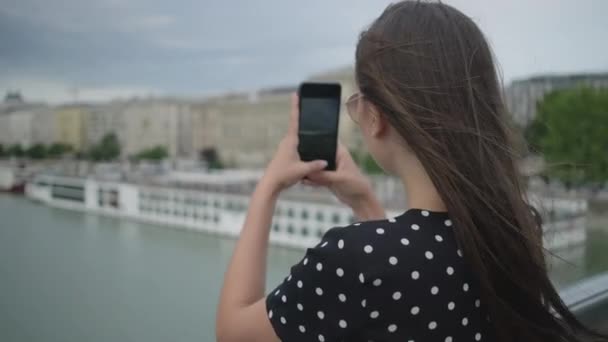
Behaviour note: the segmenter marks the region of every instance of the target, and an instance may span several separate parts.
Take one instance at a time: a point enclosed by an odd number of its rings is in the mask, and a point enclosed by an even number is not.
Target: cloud
[[[294,84],[314,73],[352,63],[358,33],[378,15],[390,0],[308,0],[305,4],[291,0],[233,1],[187,0],[172,2],[160,0],[19,0],[0,5],[0,84],[13,89],[16,82],[28,98],[34,98],[43,93],[42,98],[69,99],[65,89],[76,85],[82,89],[115,89],[96,92],[91,97],[113,96],[121,89],[130,94],[152,90],[161,94],[194,95],[233,89],[248,89],[266,86]],[[492,43],[506,80],[543,72],[558,72],[608,69],[608,46],[600,43],[608,33],[608,26],[602,16],[608,11],[608,1],[600,0],[569,1],[565,0],[511,1],[445,0],[475,19]]]

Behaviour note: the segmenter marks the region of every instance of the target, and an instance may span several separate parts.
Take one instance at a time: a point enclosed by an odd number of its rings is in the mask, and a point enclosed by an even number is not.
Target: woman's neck
[[[405,189],[406,195],[406,203],[408,208],[412,208],[427,209],[433,211],[448,211],[436,188],[425,169],[417,158],[412,157],[402,162],[398,169],[402,171],[398,175],[401,179]]]

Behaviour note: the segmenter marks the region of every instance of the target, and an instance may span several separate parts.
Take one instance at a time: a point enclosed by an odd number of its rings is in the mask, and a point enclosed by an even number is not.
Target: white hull
[[[104,182],[90,179],[53,176],[39,176],[26,186],[26,196],[51,206],[64,209],[95,213],[145,222],[234,237],[238,235],[243,224],[250,196],[222,193],[207,192],[160,186],[144,186],[128,183]],[[299,248],[306,248],[314,246],[325,232],[332,227],[349,225],[354,219],[350,210],[336,205],[294,201],[280,200],[275,211],[270,237],[270,243],[278,245]],[[544,244],[547,249],[555,250],[581,244],[586,241],[586,225],[585,218],[582,214],[572,218],[545,224]],[[393,216],[400,214],[396,212],[388,215]],[[586,202],[582,207],[586,210]]]

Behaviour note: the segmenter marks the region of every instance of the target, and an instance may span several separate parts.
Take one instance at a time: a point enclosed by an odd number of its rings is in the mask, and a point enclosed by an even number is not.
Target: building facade
[[[507,106],[512,114],[515,122],[524,126],[533,120],[536,115],[537,105],[543,98],[547,94],[553,91],[581,86],[586,86],[594,88],[608,88],[608,73],[599,73],[597,74],[578,74],[555,76],[539,76],[512,82],[510,86],[506,88],[505,93]]]
[[[85,144],[85,120],[88,106],[82,105],[74,105],[70,106],[64,106],[56,108],[54,112],[55,116],[55,137],[57,142],[69,145],[76,151],[83,151]]]

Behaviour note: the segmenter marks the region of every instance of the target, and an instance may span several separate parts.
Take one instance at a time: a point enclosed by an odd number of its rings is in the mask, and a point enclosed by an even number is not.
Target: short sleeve
[[[334,228],[327,232],[318,245],[314,248],[308,249],[303,259],[291,268],[291,272],[280,285],[273,290],[266,298],[266,311],[277,336],[283,341],[335,341],[349,338],[360,324],[362,316],[359,275],[347,254],[346,241],[342,237],[342,233],[345,228]]]

